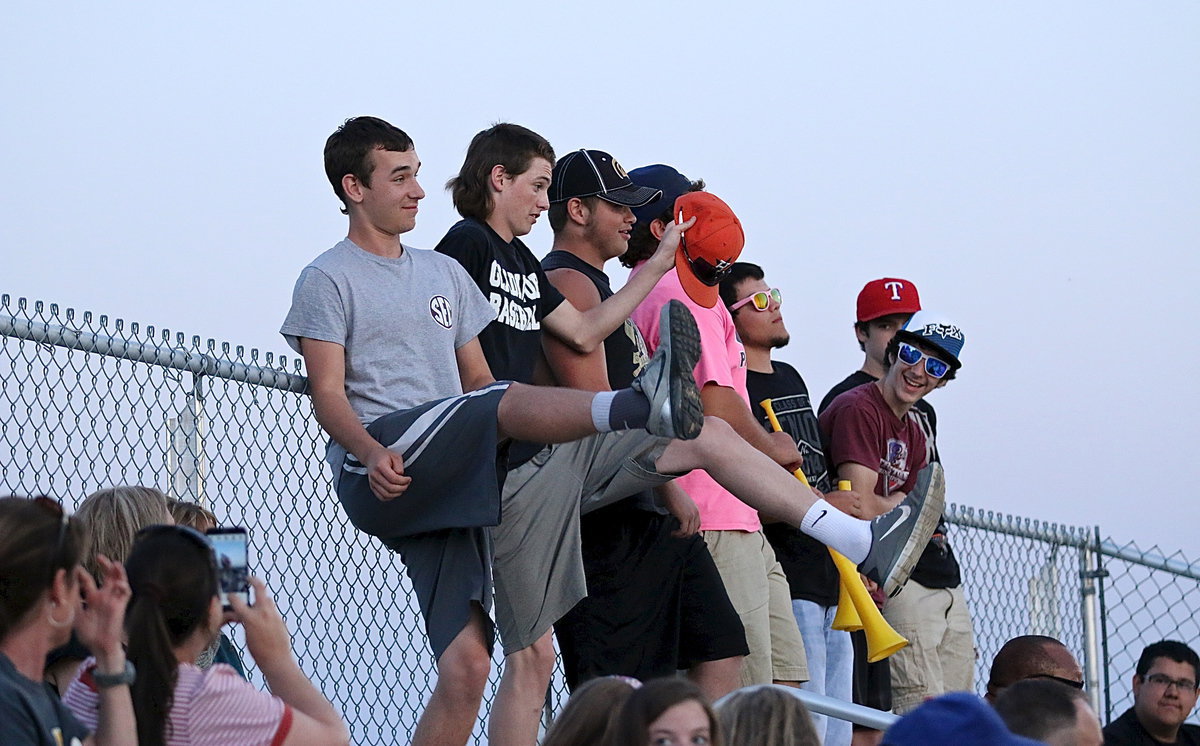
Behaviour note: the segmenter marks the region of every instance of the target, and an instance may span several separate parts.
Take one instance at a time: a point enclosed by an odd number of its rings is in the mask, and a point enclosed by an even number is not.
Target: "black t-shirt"
[[[811,485],[824,493],[830,491],[831,484],[822,447],[817,419],[814,413],[806,385],[799,373],[787,363],[775,361],[773,374],[747,370],[747,387],[754,414],[767,430],[772,429],[761,401],[770,399],[782,429],[794,439],[804,458],[802,468]],[[772,546],[788,580],[792,598],[806,600],[825,607],[836,606],[840,587],[838,573],[826,545],[785,523],[764,524],[764,532]]]
[[[946,536],[948,528],[943,517],[939,522],[934,534],[915,566],[911,578],[927,588],[953,588],[961,585],[961,570]],[[936,433],[937,423],[935,409],[922,398],[914,406],[909,415],[917,421],[926,437],[927,451],[927,463],[941,462],[936,445]],[[859,386],[876,381],[874,377],[860,370],[852,374],[831,389],[821,401],[819,412],[823,412],[837,396]],[[830,470],[836,470],[836,465],[830,465]]]
[[[7,656],[0,652],[0,728],[5,746],[69,746],[73,744],[81,744],[88,734],[87,728],[80,724],[47,684],[31,681],[19,672]]]
[[[611,389],[616,390],[629,387],[636,375],[649,359],[647,347],[639,329],[629,318],[604,340],[608,380]],[[544,271],[559,269],[572,269],[580,272],[594,283],[602,303],[613,295],[609,277],[604,273],[570,252],[558,250],[549,252],[540,264]]]
[[[565,298],[548,281],[539,263],[530,250],[518,238],[506,243],[485,223],[469,218],[454,224],[434,250],[452,257],[462,264],[496,311],[497,317],[478,336],[493,376],[498,380],[532,383],[534,367],[540,353],[540,337],[541,321],[561,304]]]
[[[467,218],[454,225],[434,249],[454,258],[464,267],[496,311],[497,317],[477,337],[494,378],[529,384],[533,382],[534,367],[541,353],[540,322],[563,302],[563,296],[547,279],[539,263],[528,248],[517,237],[507,243],[486,223]],[[508,450],[508,467],[513,468],[527,461],[543,448],[543,444],[514,441]]]
[[[629,387],[634,377],[648,361],[649,357],[646,344],[640,332],[631,320],[627,319],[624,324],[606,338],[604,344],[608,381],[611,389],[616,390]],[[579,271],[592,281],[602,302],[613,295],[609,277],[604,273],[570,252],[556,250],[549,253],[541,262],[542,270],[569,269]],[[668,513],[660,506],[652,490],[647,490],[618,502],[628,507],[632,506],[662,514]],[[594,514],[590,513],[580,519],[585,522]]]
[[[1103,729],[1104,742],[1105,746],[1164,746],[1165,742],[1154,739],[1138,721],[1135,711],[1132,707]],[[1200,726],[1189,724],[1183,724],[1175,741],[1169,743],[1181,746],[1200,746]]]

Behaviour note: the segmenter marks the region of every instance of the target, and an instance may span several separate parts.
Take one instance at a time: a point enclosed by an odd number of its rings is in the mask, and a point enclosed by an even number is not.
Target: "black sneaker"
[[[659,327],[660,343],[652,358],[633,381],[630,387],[643,393],[650,402],[650,412],[646,429],[653,434],[674,439],[690,440],[699,436],[703,423],[703,405],[692,373],[700,355],[700,336],[695,320],[685,305],[677,300],[670,300],[661,310]]]
[[[867,558],[859,566],[859,571],[878,584],[889,598],[895,596],[903,587],[933,534],[944,510],[944,473],[940,464],[935,462],[928,465],[919,472],[916,484],[897,508],[873,520],[871,524],[872,546]]]

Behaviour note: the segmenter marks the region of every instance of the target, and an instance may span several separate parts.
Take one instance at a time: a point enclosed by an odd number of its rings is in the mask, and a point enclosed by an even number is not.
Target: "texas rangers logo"
[[[453,322],[453,318],[452,307],[448,299],[441,295],[436,295],[430,299],[429,307],[432,318],[440,325],[447,329],[451,329]]]
[[[898,301],[902,300],[900,292],[904,287],[904,283],[897,281],[891,281],[884,283],[884,287],[891,291],[891,301]]]

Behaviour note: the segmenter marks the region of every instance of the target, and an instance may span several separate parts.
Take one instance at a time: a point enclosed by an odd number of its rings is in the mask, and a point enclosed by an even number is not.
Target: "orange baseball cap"
[[[743,228],[738,218],[724,201],[709,192],[697,191],[680,195],[674,203],[674,214],[677,222],[682,223],[694,217],[697,222],[682,235],[676,255],[676,269],[683,288],[689,297],[702,307],[713,308],[718,302],[720,281],[727,275],[743,249],[745,241]]]

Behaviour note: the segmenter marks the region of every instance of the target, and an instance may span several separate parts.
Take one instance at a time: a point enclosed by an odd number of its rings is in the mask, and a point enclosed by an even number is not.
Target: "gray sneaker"
[[[940,464],[935,462],[928,465],[919,472],[916,484],[898,507],[872,521],[872,547],[866,559],[859,566],[859,571],[881,586],[888,597],[893,597],[902,589],[932,536],[944,509],[944,473]]]
[[[703,407],[692,372],[700,356],[700,336],[695,320],[685,305],[677,300],[670,300],[662,309],[660,316],[660,343],[652,358],[633,381],[630,387],[643,393],[650,402],[650,412],[646,429],[653,434],[674,439],[690,440],[699,436],[703,423]]]

